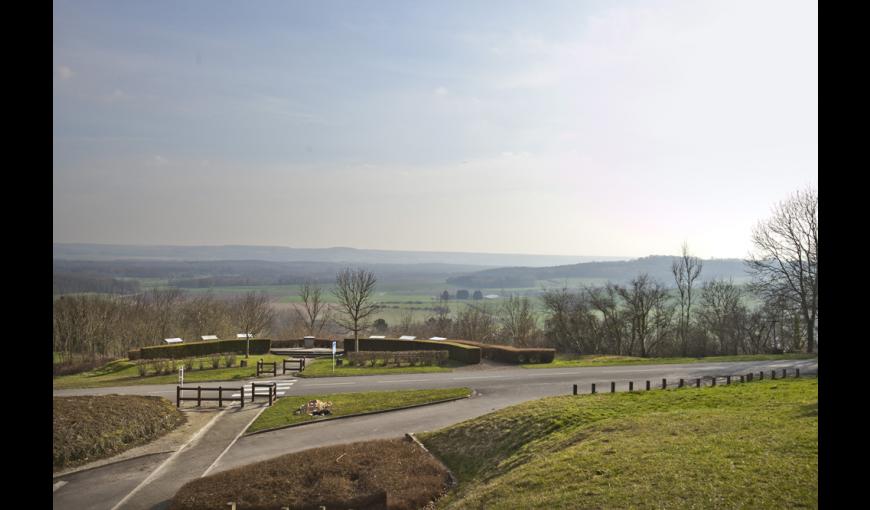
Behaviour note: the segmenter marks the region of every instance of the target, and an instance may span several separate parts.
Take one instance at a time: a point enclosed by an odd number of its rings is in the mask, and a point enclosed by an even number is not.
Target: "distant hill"
[[[166,246],[54,243],[53,248],[53,259],[102,261],[116,260],[213,261],[219,260],[289,262],[329,262],[343,264],[441,264],[498,267],[513,266],[540,267],[593,261],[614,260],[626,260],[628,257],[538,255],[416,251],[373,250],[339,247],[316,249],[272,246],[249,246],[239,245],[217,246]]]
[[[594,262],[590,262],[550,267],[512,267],[488,269],[469,274],[449,277],[447,283],[461,287],[498,289],[503,288],[519,288],[540,286],[542,281],[548,282],[548,288],[560,285],[560,280],[580,278],[608,280],[617,283],[624,283],[644,272],[668,286],[673,286],[673,277],[671,267],[674,256],[650,256],[632,260]],[[740,259],[712,259],[703,261],[703,269],[699,277],[699,282],[720,278],[733,278],[736,283],[742,283],[748,280],[744,261]]]

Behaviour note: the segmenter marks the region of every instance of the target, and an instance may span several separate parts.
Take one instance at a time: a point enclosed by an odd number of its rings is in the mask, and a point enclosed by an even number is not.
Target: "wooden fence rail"
[[[288,364],[296,364],[295,371],[303,371],[305,367],[306,358],[293,359],[295,358],[289,358],[282,360],[282,374],[287,374],[288,368]],[[291,365],[289,368],[291,372],[295,369]]]
[[[277,376],[277,362],[265,362],[261,360],[257,361],[256,374],[257,378],[263,374],[270,374],[273,376]],[[266,368],[267,365],[271,366],[271,368]]]
[[[277,400],[277,382],[261,383],[252,382],[251,402],[254,402],[257,395],[256,391],[258,387],[263,388],[267,388],[268,392],[267,399],[268,397],[268,405],[271,406],[275,400]]]
[[[244,387],[203,387],[199,386],[195,387],[189,387],[177,386],[177,407],[180,407],[181,402],[186,401],[196,401],[199,408],[203,401],[217,401],[222,408],[224,401],[230,402],[239,401],[244,408]],[[217,398],[211,397],[203,397],[202,392],[218,392]],[[186,391],[194,391],[197,393],[196,397],[185,397],[181,394]],[[222,396],[224,392],[231,392],[231,396],[226,397]],[[241,396],[233,397],[232,394],[237,392]]]
[[[703,379],[710,379],[710,387],[715,387],[719,379],[723,379],[726,385],[731,385],[733,375],[727,375],[723,376],[706,376],[695,379],[695,387],[700,389],[703,385]],[[754,374],[750,372],[744,375],[738,375],[740,383],[755,381]],[[572,394],[575,395],[581,394],[580,385],[573,383]],[[616,392],[616,381],[610,381],[611,393]],[[667,389],[668,385],[667,379],[663,378],[661,384],[661,389]],[[628,381],[628,392],[634,391],[634,381]],[[682,388],[686,386],[684,378],[680,378],[678,384],[678,388]],[[794,378],[800,378],[800,368],[795,368]],[[596,394],[596,383],[591,383],[591,394]],[[646,380],[646,389],[648,392],[651,388],[651,381]],[[758,373],[758,380],[764,380],[764,371]],[[782,369],[782,373],[781,378],[787,378],[787,369]],[[775,371],[771,371],[771,379],[777,379]]]

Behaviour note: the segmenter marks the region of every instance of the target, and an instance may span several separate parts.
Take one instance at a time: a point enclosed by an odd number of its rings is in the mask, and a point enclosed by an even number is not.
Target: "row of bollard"
[[[726,376],[716,376],[712,378],[711,387],[715,387],[719,377],[724,377],[727,385],[731,384],[732,378],[731,374]],[[754,380],[753,373],[749,373],[745,375],[739,375],[739,383],[750,382]],[[695,387],[700,389],[702,382],[702,378],[695,378]],[[668,382],[666,378],[662,378],[662,382],[661,389],[667,389]],[[610,384],[611,393],[616,393],[616,384],[613,380]],[[678,388],[683,388],[685,385],[685,379],[679,378]],[[775,380],[777,378],[775,369],[770,371],[770,378]],[[634,391],[634,381],[629,381],[629,385],[628,392]],[[596,394],[596,383],[591,383],[591,394]],[[573,395],[578,395],[578,384],[573,384]],[[795,378],[800,378],[800,368],[795,368]],[[787,369],[782,369],[782,373],[781,378],[787,378]],[[651,388],[651,383],[648,379],[646,382],[646,389],[648,392]],[[759,380],[764,380],[764,373],[762,370],[759,374]]]

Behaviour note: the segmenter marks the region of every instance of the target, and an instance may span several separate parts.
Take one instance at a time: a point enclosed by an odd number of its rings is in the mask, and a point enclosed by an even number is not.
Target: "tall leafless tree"
[[[300,287],[299,293],[303,306],[303,311],[297,308],[296,310],[306,327],[308,335],[315,336],[319,336],[329,318],[329,311],[328,304],[322,299],[320,286],[312,281],[307,280]]]
[[[703,267],[702,261],[698,258],[690,255],[689,251],[688,244],[684,243],[682,247],[682,252],[680,257],[672,262],[672,271],[679,295],[680,314],[678,324],[678,333],[682,350],[682,355],[687,357],[688,345],[688,332],[691,322],[692,291],[694,282],[700,274]]]
[[[232,304],[232,314],[235,324],[238,328],[242,329],[241,333],[246,333],[246,350],[245,357],[249,358],[250,337],[256,336],[271,325],[274,315],[274,311],[269,304],[269,297],[267,293],[262,292],[251,291],[236,299]]]
[[[726,355],[738,355],[738,348],[741,343],[739,321],[741,317],[741,290],[730,280],[714,280],[704,283],[702,288],[700,317],[706,331],[713,334],[717,342],[719,354]]]
[[[766,297],[781,296],[790,301],[800,311],[807,340],[807,352],[814,352],[818,322],[818,192],[811,187],[795,193],[785,201],[775,205],[772,217],[759,223],[753,230],[752,241],[755,249],[747,263],[753,278],[753,289]]]
[[[507,299],[501,304],[499,316],[502,324],[502,334],[511,340],[513,344],[524,348],[534,336],[537,328],[537,322],[529,298],[512,295],[509,295]]]
[[[354,333],[355,351],[359,352],[359,332],[369,327],[371,323],[373,314],[379,309],[378,305],[372,302],[376,280],[372,272],[362,269],[345,268],[336,275],[336,285],[332,292],[338,300],[339,309],[344,317],[337,318],[335,322]]]
[[[663,301],[667,300],[668,296],[665,288],[658,282],[646,274],[641,274],[630,282],[628,286],[616,285],[617,292],[624,301],[631,321],[629,354],[633,353],[635,345],[639,347],[639,353],[641,357],[647,357],[648,344],[652,330],[651,312]]]

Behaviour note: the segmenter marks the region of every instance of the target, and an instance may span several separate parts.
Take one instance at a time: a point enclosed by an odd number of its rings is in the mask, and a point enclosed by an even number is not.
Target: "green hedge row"
[[[483,358],[508,363],[520,364],[529,363],[550,363],[554,360],[555,354],[555,349],[549,348],[519,348],[511,346],[495,344],[487,344],[478,342],[463,340],[456,340],[455,342],[478,347],[481,349]]]
[[[140,349],[140,359],[166,358],[175,359],[189,357],[203,356],[216,353],[234,352],[241,354],[245,353],[247,339],[232,339],[230,340],[205,341],[167,345],[144,347]],[[250,354],[257,355],[268,354],[271,347],[271,339],[250,339]]]
[[[288,340],[272,340],[271,348],[300,348],[304,347],[304,339],[290,339]],[[332,340],[326,339],[314,339],[314,346],[318,348],[331,348],[332,344]],[[340,346],[341,342],[336,344]]]
[[[383,339],[361,339],[359,341],[360,351],[403,351],[426,350],[447,350],[451,360],[469,364],[476,364],[481,362],[481,351],[479,347],[443,341]],[[354,352],[355,348],[354,339],[344,339],[344,349],[346,353]]]

